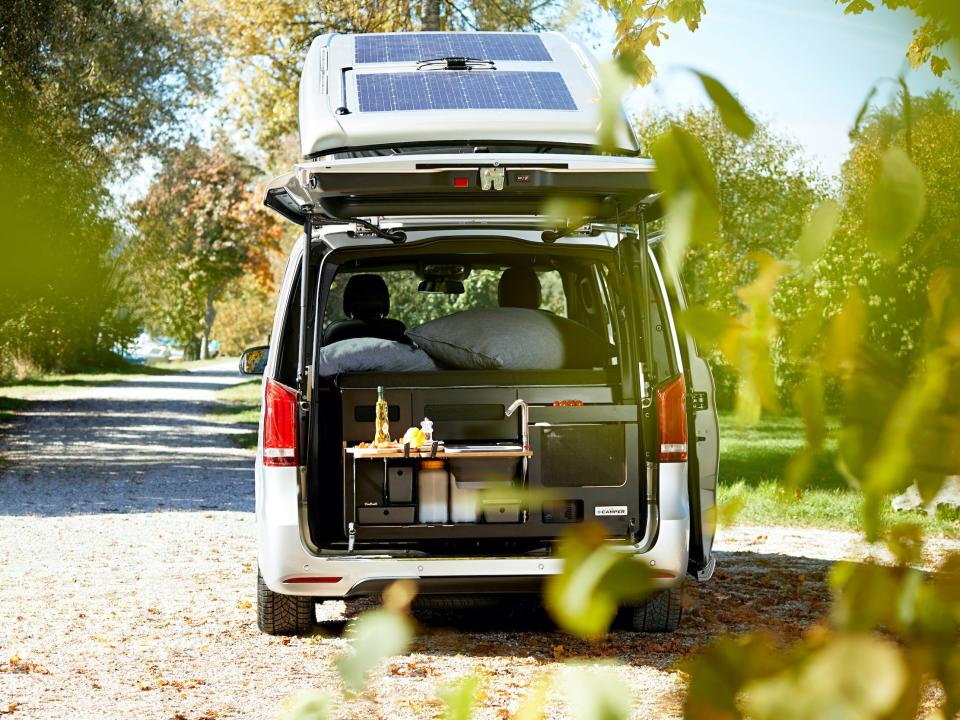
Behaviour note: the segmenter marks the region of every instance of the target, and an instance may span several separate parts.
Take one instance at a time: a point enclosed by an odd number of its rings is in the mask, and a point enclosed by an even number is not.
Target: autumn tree
[[[261,206],[261,190],[253,185],[260,172],[238,155],[220,146],[207,150],[194,142],[169,153],[146,195],[134,208],[138,236],[133,250],[143,289],[144,310],[150,328],[190,346],[199,341],[199,357],[206,358],[218,301],[240,276],[249,275],[266,285],[273,281],[269,254],[278,248],[282,232],[280,225]]]

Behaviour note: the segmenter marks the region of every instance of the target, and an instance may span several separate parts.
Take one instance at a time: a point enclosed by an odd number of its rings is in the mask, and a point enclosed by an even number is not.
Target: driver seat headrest
[[[534,309],[539,309],[541,302],[541,285],[536,272],[530,268],[512,267],[503,271],[498,286],[498,302],[501,307],[510,307]]]
[[[348,318],[362,320],[372,320],[384,318],[389,315],[390,307],[390,300],[388,288],[384,280],[380,275],[372,274],[357,274],[350,277],[344,290],[343,301],[343,307],[344,313]]]

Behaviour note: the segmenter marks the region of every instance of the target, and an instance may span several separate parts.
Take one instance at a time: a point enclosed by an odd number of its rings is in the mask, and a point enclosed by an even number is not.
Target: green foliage
[[[183,31],[180,11],[152,2],[82,0],[6,2],[0,29],[0,213],[4,218],[3,261],[0,273],[0,357],[30,364],[42,370],[98,365],[108,359],[108,349],[136,334],[133,298],[127,295],[128,272],[121,247],[123,238],[107,190],[112,174],[163,143],[176,128],[180,112],[205,85],[205,54]],[[1,364],[0,375],[11,372],[9,365]]]
[[[751,282],[758,268],[749,258],[756,252],[783,258],[793,255],[797,240],[804,232],[816,235],[803,241],[807,253],[811,242],[823,242],[824,230],[807,226],[813,208],[826,200],[828,186],[824,179],[808,167],[798,146],[774,134],[764,123],[758,123],[748,141],[730,132],[718,111],[697,110],[674,116],[646,116],[636,120],[643,147],[657,159],[661,186],[668,192],[664,244],[669,256],[680,264],[676,256],[685,248],[681,275],[693,308],[686,319],[710,350],[721,406],[729,406],[738,384],[733,368],[739,366],[742,356],[737,352],[725,359],[716,343],[742,321],[746,309],[736,289]],[[788,398],[802,368],[786,349],[796,321],[810,299],[809,282],[782,279],[775,285],[769,308],[780,329],[777,336],[784,339],[769,348],[775,362],[775,386],[781,398]],[[822,225],[824,218],[825,209],[814,218]],[[693,217],[689,227],[684,229],[685,217]]]
[[[756,127],[754,120],[750,118],[739,102],[724,85],[711,76],[695,70],[691,70],[701,82],[705,91],[715,107],[727,129],[744,140],[749,140]]]
[[[367,611],[352,622],[348,630],[351,649],[337,660],[337,667],[349,693],[354,694],[361,692],[366,685],[370,673],[386,658],[404,652],[412,636],[412,630],[409,620],[399,613],[388,609]]]
[[[470,720],[473,716],[473,711],[480,687],[480,679],[474,675],[469,675],[460,679],[451,685],[440,689],[440,696],[444,703],[443,720]]]
[[[617,22],[616,30],[617,44],[615,50],[619,66],[640,84],[648,84],[655,76],[655,66],[647,54],[649,46],[659,46],[662,40],[669,37],[665,30],[668,25],[683,22],[689,30],[696,30],[705,11],[704,0],[597,0],[603,10],[612,13]]]
[[[630,717],[632,704],[629,690],[618,675],[614,666],[603,666],[569,665],[561,671],[559,676],[570,712],[570,717],[580,720],[625,720]]]
[[[960,36],[960,6],[953,0],[882,0],[882,4],[893,11],[905,7],[922,20],[922,24],[914,30],[912,40],[905,55],[914,69],[928,63],[932,72],[939,77],[952,67],[946,55],[952,51],[955,55],[956,49],[950,45]],[[846,14],[859,14],[876,9],[877,0],[834,0],[843,7]]]
[[[648,567],[630,554],[618,551],[610,546],[604,527],[587,523],[566,534],[559,543],[557,554],[564,562],[563,574],[549,576],[544,592],[545,604],[552,617],[561,627],[581,637],[595,639],[605,635],[620,606],[639,602],[652,591],[651,572]]]
[[[276,716],[277,720],[326,720],[333,716],[333,703],[331,697],[324,691],[310,689],[296,693],[285,699]]]
[[[926,199],[923,178],[904,150],[893,145],[886,150],[880,160],[880,170],[869,192],[864,210],[864,227],[868,246],[889,264],[896,260],[903,244],[916,230],[924,215]]]

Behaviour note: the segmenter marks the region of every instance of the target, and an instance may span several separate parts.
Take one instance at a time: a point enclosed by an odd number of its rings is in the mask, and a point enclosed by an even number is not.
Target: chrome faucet
[[[510,417],[519,408],[521,411],[521,435],[523,450],[526,451],[530,450],[530,444],[528,427],[529,421],[529,409],[528,404],[521,398],[517,398],[505,411],[505,417]]]

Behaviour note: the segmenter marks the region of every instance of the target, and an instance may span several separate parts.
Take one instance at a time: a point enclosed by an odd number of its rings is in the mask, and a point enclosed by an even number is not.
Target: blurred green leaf
[[[480,683],[479,677],[473,675],[469,675],[459,679],[451,685],[441,688],[439,695],[444,704],[443,720],[469,720],[473,717]]]
[[[922,528],[914,523],[900,523],[890,528],[887,534],[886,541],[887,547],[900,564],[919,564],[922,559],[922,547],[923,543]]]
[[[870,105],[877,92],[877,87],[875,83],[870,89],[857,114],[852,128],[849,133],[849,137],[852,139],[857,136],[860,132],[863,121],[870,107]]]
[[[687,190],[683,190],[670,202],[666,210],[664,221],[663,247],[669,264],[676,269],[678,273],[682,271],[686,253],[693,240],[695,232],[694,221],[697,211],[697,199],[695,194]],[[667,274],[666,278],[672,278],[672,274]]]
[[[327,720],[334,715],[333,702],[327,692],[313,689],[308,689],[293,694],[286,698],[275,716],[275,720]]]
[[[639,602],[653,590],[650,568],[630,554],[612,549],[605,528],[595,523],[585,523],[563,536],[558,545],[557,553],[564,563],[563,573],[548,577],[544,592],[545,604],[552,617],[564,629],[583,638],[593,639],[601,637],[606,633],[620,606]]]
[[[826,372],[836,374],[851,370],[855,363],[866,326],[866,310],[858,290],[852,289],[839,313],[830,320],[823,349],[822,363]]]
[[[559,228],[567,226],[578,226],[587,222],[596,210],[589,203],[575,198],[554,196],[548,199],[544,205],[541,212],[546,224]]]
[[[618,134],[623,133],[627,123],[623,108],[623,97],[632,85],[632,77],[625,72],[620,63],[616,62],[606,62],[600,68],[601,90],[599,110],[600,120],[598,131],[598,144],[603,151],[610,151],[619,146],[617,139]]]
[[[656,184],[662,192],[665,209],[664,248],[673,266],[680,272],[688,248],[694,245],[713,245],[719,237],[719,198],[715,171],[702,145],[693,135],[678,126],[673,125],[653,141],[651,153],[656,163]]]
[[[672,125],[669,129],[652,141],[651,154],[656,163],[656,185],[664,194],[667,205],[684,190],[691,190],[697,198],[697,217],[694,224],[698,231],[695,236],[698,241],[713,240],[719,216],[719,196],[716,175],[713,165],[700,141],[688,131],[677,125]]]
[[[899,650],[893,643],[870,635],[838,636],[815,651],[798,667],[771,678],[750,683],[744,690],[742,700],[745,713],[757,720],[866,720],[883,717],[894,708],[906,682],[907,671]]]
[[[824,404],[824,389],[821,369],[813,365],[808,371],[804,380],[796,389],[794,395],[795,406],[804,421],[807,446],[814,450],[821,450],[826,436],[826,426],[825,422],[826,412]]]
[[[840,215],[840,207],[838,203],[830,198],[820,203],[812,212],[797,243],[797,255],[802,267],[807,268],[820,257],[837,226]]]
[[[782,653],[769,636],[756,634],[717,640],[684,664],[683,669],[690,675],[683,710],[684,720],[735,720],[742,717],[738,697],[744,685],[753,679],[767,677],[777,672],[787,661],[786,655]]]
[[[756,126],[754,121],[748,115],[740,103],[724,85],[714,77],[690,68],[690,71],[696,75],[702,84],[707,94],[716,107],[725,126],[732,132],[745,140],[749,139],[753,134]]]
[[[562,671],[561,678],[564,691],[570,710],[569,716],[578,720],[625,720],[630,717],[631,703],[630,692],[613,667],[600,667],[581,665],[569,665]]]
[[[784,475],[785,487],[790,490],[797,490],[806,484],[812,475],[816,466],[817,452],[809,447],[804,447],[793,455],[786,464]]]
[[[533,683],[513,717],[513,720],[543,720],[545,716],[545,708],[549,694],[553,685],[553,675],[545,675]]]
[[[349,625],[347,632],[350,639],[350,650],[337,659],[336,664],[349,693],[355,694],[361,692],[366,684],[368,674],[387,658],[405,651],[412,636],[412,628],[409,620],[401,614],[387,610],[379,609],[363,613]]]
[[[923,218],[926,206],[926,192],[922,176],[905,151],[898,147],[892,146],[881,156],[879,172],[869,192],[864,209],[864,220],[868,243],[872,249],[888,263],[896,260],[903,244],[916,230]]]
[[[746,257],[757,265],[757,274],[752,282],[738,289],[737,294],[749,310],[740,317],[744,329],[741,335],[728,334],[720,348],[739,370],[739,381],[736,402],[736,417],[741,426],[753,424],[759,420],[762,409],[775,412],[779,410],[779,401],[774,374],[772,358],[773,346],[779,335],[779,324],[771,308],[771,301],[774,289],[784,269],[784,264],[767,253],[757,252]],[[736,345],[731,347],[728,343],[736,340]]]
[[[737,326],[736,321],[722,314],[702,306],[691,306],[677,314],[677,322],[682,329],[692,334],[699,343],[709,346],[717,346],[728,333]]]

